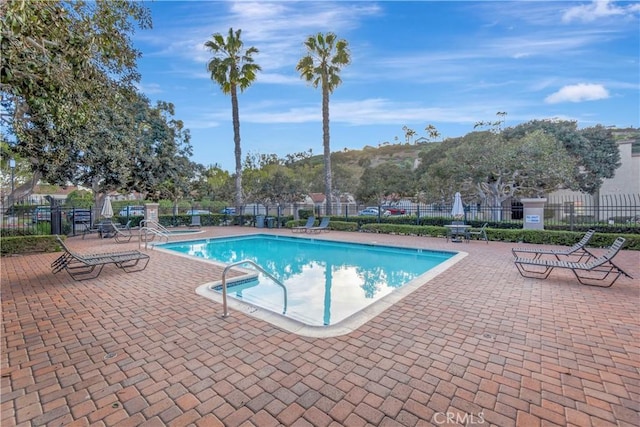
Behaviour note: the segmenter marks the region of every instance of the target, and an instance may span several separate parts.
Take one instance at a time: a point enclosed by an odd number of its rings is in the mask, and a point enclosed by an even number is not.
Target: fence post
[[[51,235],[57,235],[62,234],[62,218],[61,220],[62,213],[59,201],[58,201],[52,197],[46,196],[49,197],[50,207],[50,213]]]
[[[575,222],[575,204],[572,202],[570,202],[569,209],[570,227],[570,231],[572,231],[574,230]]]

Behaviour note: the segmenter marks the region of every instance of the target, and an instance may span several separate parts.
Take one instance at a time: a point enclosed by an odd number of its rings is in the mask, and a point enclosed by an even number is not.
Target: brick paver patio
[[[2,258],[2,373],[1,426],[23,426],[367,426],[489,425],[504,426],[640,426],[640,252],[623,251],[615,260],[635,278],[622,278],[610,289],[580,286],[567,272],[553,272],[548,280],[522,279],[512,262],[511,244],[495,242],[448,243],[437,238],[332,232],[314,237],[469,252],[464,259],[352,333],[330,338],[304,338],[237,311],[223,319],[222,306],[194,293],[198,286],[221,277],[219,267],[153,250],[146,271],[128,274],[108,265],[95,280],[75,282],[64,272],[53,276],[49,264],[60,254],[38,254]],[[119,250],[138,247],[138,243],[120,244],[91,237],[67,239],[68,245],[79,252]],[[256,232],[250,228],[221,227],[208,229],[197,237]],[[272,233],[292,234],[285,230],[263,230]]]

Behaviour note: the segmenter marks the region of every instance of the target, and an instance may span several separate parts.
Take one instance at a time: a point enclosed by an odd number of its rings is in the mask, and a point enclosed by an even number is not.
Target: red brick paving
[[[1,258],[2,326],[1,426],[278,426],[358,426],[485,425],[508,426],[640,426],[640,252],[622,251],[616,260],[636,279],[622,278],[610,290],[581,286],[566,272],[553,272],[547,281],[522,278],[512,263],[511,244],[497,242],[457,244],[434,238],[331,232],[317,237],[465,251],[470,255],[349,335],[330,338],[301,337],[234,310],[229,318],[221,318],[222,306],[194,293],[197,286],[220,278],[221,270],[203,263],[153,250],[147,270],[128,275],[109,265],[97,279],[76,283],[64,272],[53,276],[49,264],[60,254],[39,254]],[[137,249],[137,243],[119,244],[90,237],[68,239],[69,245],[80,252]],[[248,228],[221,227],[209,229],[198,237],[255,232]],[[289,231],[263,230],[290,235]]]

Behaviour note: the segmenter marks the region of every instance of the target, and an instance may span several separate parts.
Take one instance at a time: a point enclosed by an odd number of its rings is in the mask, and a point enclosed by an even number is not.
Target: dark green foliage
[[[32,235],[30,236],[8,237],[3,237],[0,241],[0,251],[3,256],[13,254],[19,254],[41,252],[55,252],[60,250],[59,246],[56,240],[56,236],[50,235]]]
[[[577,130],[577,122],[571,121],[547,120],[534,120],[503,131],[503,136],[508,139],[521,137],[536,130],[541,130],[559,140],[570,155],[577,159],[577,164],[573,174],[577,185],[572,188],[590,194],[594,193],[601,187],[603,179],[613,177],[616,169],[620,166],[620,154],[612,130],[601,125]]]
[[[301,220],[305,220],[314,215],[314,210],[300,209],[298,211],[298,215]]]
[[[505,242],[554,245],[570,246],[580,241],[585,232],[541,230],[507,229],[493,229],[487,228],[487,236],[490,241],[501,241]],[[360,227],[360,231],[390,234],[396,234],[437,237],[445,237],[447,232],[445,227],[385,224],[365,224]],[[624,250],[640,250],[640,235],[634,234],[596,233],[589,243],[589,247],[605,248],[611,245],[617,237],[621,236],[627,239]]]
[[[2,79],[0,87],[3,108],[9,113],[0,117],[10,134],[17,138],[11,150],[28,163],[37,176],[34,182],[41,177],[52,183],[72,180],[76,161],[86,147],[84,141],[79,141],[81,128],[96,121],[102,112],[97,106],[108,104],[115,100],[116,88],[131,88],[138,77],[136,62],[139,52],[135,50],[129,37],[136,25],[142,28],[150,27],[150,15],[148,10],[138,2],[124,0],[109,2],[74,2],[58,0],[29,2],[11,1],[0,3],[0,13],[3,17],[1,43]]]

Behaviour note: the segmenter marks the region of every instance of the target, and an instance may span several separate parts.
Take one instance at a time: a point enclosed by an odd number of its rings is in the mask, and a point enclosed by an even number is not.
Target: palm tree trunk
[[[326,206],[326,215],[329,216],[332,212],[332,183],[331,160],[330,140],[329,123],[329,91],[325,84],[323,84],[322,89],[323,95],[322,106],[323,128],[324,165],[325,168],[324,173],[325,192]]]
[[[234,151],[235,155],[235,203],[236,211],[238,214],[242,212],[242,169],[240,128],[239,113],[237,90],[235,85],[231,85],[232,114],[234,137],[234,143],[235,147]]]

